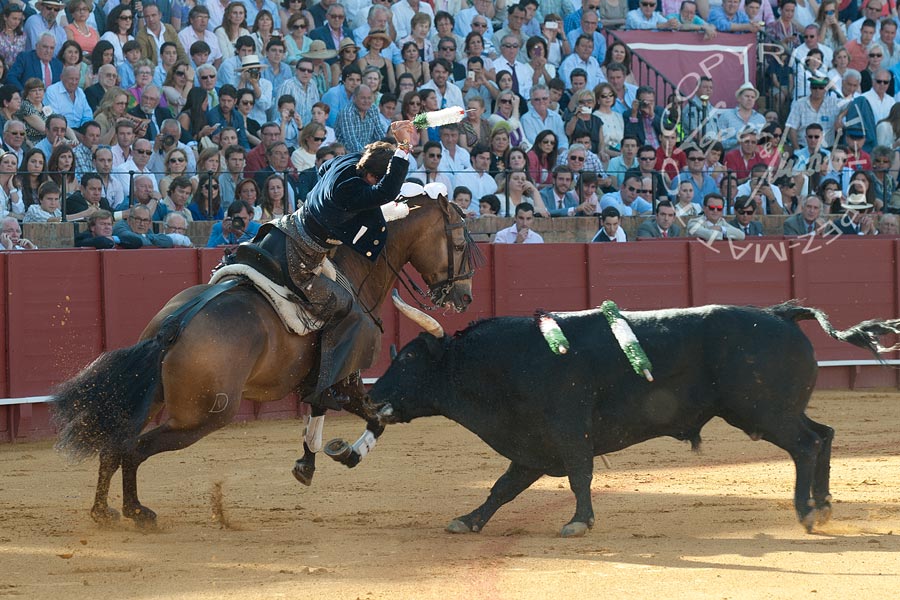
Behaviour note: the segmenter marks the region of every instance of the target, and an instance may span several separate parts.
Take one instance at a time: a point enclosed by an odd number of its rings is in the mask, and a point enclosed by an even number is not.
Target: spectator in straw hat
[[[329,65],[324,61],[334,58],[337,54],[335,50],[327,48],[325,43],[321,40],[313,40],[310,44],[309,49],[305,52],[300,57],[308,59],[312,62],[313,68],[313,79],[319,92],[321,96],[337,83],[332,77],[332,73]]]
[[[27,18],[24,25],[24,30],[26,37],[26,50],[34,50],[37,44],[38,38],[45,32],[51,33],[57,41],[53,52],[56,54],[67,40],[67,36],[64,30],[57,21],[58,14],[64,7],[64,2],[60,0],[38,0],[35,5],[40,14],[34,14]]]
[[[237,69],[238,75],[238,89],[251,89],[253,93],[255,102],[249,116],[261,123],[267,120],[266,115],[274,103],[274,88],[271,81],[262,77],[262,72],[269,67],[260,61],[259,57],[255,54],[245,54],[241,59],[241,66]]]

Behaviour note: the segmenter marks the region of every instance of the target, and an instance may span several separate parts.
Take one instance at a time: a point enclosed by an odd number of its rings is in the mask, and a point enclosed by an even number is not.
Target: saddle
[[[290,222],[291,216],[287,215],[280,220],[264,224],[251,242],[239,245],[236,250],[229,258],[226,264],[238,264],[247,265],[278,285],[284,286],[303,299],[307,296],[302,292],[302,287],[309,277],[316,265],[311,264],[310,257],[302,251],[302,247],[293,239],[297,235],[294,225]]]

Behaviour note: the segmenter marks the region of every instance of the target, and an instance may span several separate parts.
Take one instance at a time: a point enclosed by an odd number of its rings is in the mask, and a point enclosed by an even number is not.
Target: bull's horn
[[[392,293],[392,301],[401,313],[424,329],[428,333],[437,338],[444,338],[444,333],[443,328],[437,320],[423,312],[411,306],[401,299],[397,290],[395,288]]]

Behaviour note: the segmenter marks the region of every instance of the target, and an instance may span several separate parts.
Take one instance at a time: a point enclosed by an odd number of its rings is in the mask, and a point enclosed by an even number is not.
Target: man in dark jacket
[[[93,247],[99,249],[111,249],[116,247],[129,248],[142,248],[142,240],[136,235],[129,232],[120,232],[113,236],[113,214],[106,210],[99,210],[87,219],[88,231],[77,234],[74,241],[76,247]]]
[[[304,400],[335,408],[341,407],[333,393],[323,393],[373,362],[378,342],[378,328],[347,291],[321,273],[322,263],[330,250],[341,244],[348,244],[355,251],[374,262],[385,245],[387,230],[380,206],[396,199],[409,167],[408,157],[415,132],[411,121],[392,123],[391,129],[399,148],[384,142],[370,143],[363,152],[338,157],[324,163],[319,170],[319,180],[307,196],[305,204],[298,210],[273,224],[281,234],[264,225],[257,239],[260,247],[287,263],[294,286],[308,301],[307,307],[321,324],[321,354],[318,380],[312,394],[304,396]],[[364,394],[363,389],[349,391]]]

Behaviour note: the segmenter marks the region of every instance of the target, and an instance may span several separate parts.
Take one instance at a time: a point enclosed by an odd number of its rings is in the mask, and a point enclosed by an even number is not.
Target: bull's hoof
[[[800,523],[805,529],[807,533],[812,533],[815,524],[817,519],[817,511],[811,510],[805,515],[800,518]]]
[[[297,460],[292,470],[292,473],[297,480],[302,484],[306,486],[310,486],[315,472],[315,466],[307,463],[301,460]]]
[[[94,506],[91,510],[91,518],[97,523],[102,526],[108,526],[119,521],[120,515],[118,511],[113,508],[106,506]]]
[[[820,525],[829,522],[831,519],[833,511],[831,501],[833,496],[827,495],[822,502],[817,504],[816,511],[816,523]]]
[[[471,533],[474,531],[467,524],[462,521],[458,519],[455,519],[450,522],[446,528],[447,532],[455,534]]]
[[[572,522],[564,526],[560,532],[560,537],[568,538],[573,537],[581,537],[585,535],[589,528],[589,524],[582,522]]]
[[[142,505],[137,505],[135,508],[123,508],[123,515],[127,518],[131,519],[138,528],[147,530],[156,528],[157,524],[157,516],[155,512],[148,508]]]

